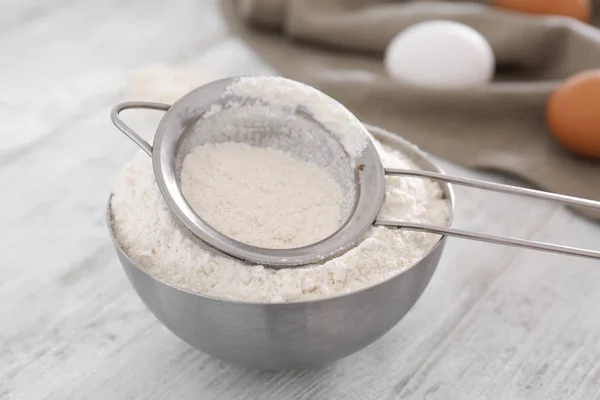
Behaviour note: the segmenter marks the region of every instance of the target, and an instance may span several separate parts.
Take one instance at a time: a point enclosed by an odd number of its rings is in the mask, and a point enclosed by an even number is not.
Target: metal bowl
[[[428,284],[438,264],[446,242],[446,237],[442,236],[438,242],[420,261],[388,280],[355,292],[325,299],[285,303],[257,303],[225,300],[191,292],[162,281],[151,275],[127,256],[116,240],[111,227],[110,200],[108,210],[109,231],[119,259],[129,280],[139,296],[152,313],[174,334],[192,346],[214,357],[250,368],[277,370],[309,368],[325,365],[350,355],[372,343],[386,333],[400,321],[414,305]],[[380,141],[396,148],[409,156],[421,169],[444,173],[427,155],[412,144],[395,135],[378,128],[366,125],[372,135]],[[450,184],[440,184],[449,203],[450,213],[447,225],[451,223],[454,210],[454,194]]]

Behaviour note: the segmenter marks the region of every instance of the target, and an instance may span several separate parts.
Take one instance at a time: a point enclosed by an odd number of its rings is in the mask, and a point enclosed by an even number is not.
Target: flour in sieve
[[[185,156],[181,172],[181,190],[187,201],[195,212],[216,230],[243,243],[266,248],[289,248],[309,245],[327,237],[336,231],[342,223],[341,205],[344,201],[341,187],[327,171],[314,163],[298,159],[287,152],[272,148],[259,148],[244,143],[227,142],[214,144],[210,143],[198,146]]]
[[[321,124],[331,133],[336,136],[350,157],[357,158],[368,147],[366,138],[368,134],[363,124],[346,108],[342,104],[318,90],[308,85],[279,76],[255,76],[238,78],[226,88],[225,94],[230,96],[254,99],[272,107],[292,110],[299,106],[305,109]],[[221,111],[221,105],[214,104],[205,115],[209,115]],[[229,100],[228,106],[241,107],[240,103],[235,100]]]
[[[159,279],[187,290],[225,299],[259,302],[288,302],[324,298],[354,291],[376,284],[397,274],[412,265],[426,254],[439,239],[438,235],[376,227],[371,228],[359,245],[342,255],[323,264],[298,268],[276,270],[254,265],[248,265],[230,257],[214,254],[197,245],[180,230],[162,198],[155,181],[150,157],[140,151],[122,170],[114,190],[111,204],[114,230],[118,242],[131,259]],[[448,218],[448,208],[440,186],[433,181],[411,177],[387,176],[385,200],[380,213],[380,218],[444,225]],[[400,152],[376,142],[384,166],[395,168],[417,168],[414,164]]]

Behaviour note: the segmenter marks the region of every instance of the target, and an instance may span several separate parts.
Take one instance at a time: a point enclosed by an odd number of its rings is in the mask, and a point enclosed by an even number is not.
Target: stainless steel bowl
[[[415,304],[428,284],[438,264],[446,242],[446,236],[442,237],[426,256],[414,265],[388,280],[355,292],[327,299],[277,304],[241,302],[220,299],[184,290],[160,280],[148,273],[127,256],[116,240],[111,224],[109,200],[108,212],[109,230],[120,261],[128,278],[141,299],[154,315],[173,333],[192,346],[219,359],[251,368],[275,370],[309,368],[331,363],[358,351],[375,341],[397,324]],[[428,156],[413,145],[397,136],[376,127],[367,126],[370,132],[379,140],[398,149],[411,157],[421,169],[444,173]],[[449,204],[450,210],[449,227],[454,211],[454,194],[450,184],[441,184]]]

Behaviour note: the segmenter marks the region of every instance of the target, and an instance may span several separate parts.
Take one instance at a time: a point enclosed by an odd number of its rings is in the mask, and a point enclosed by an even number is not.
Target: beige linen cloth
[[[570,18],[538,16],[496,10],[484,3],[452,1],[315,0],[222,0],[222,10],[234,33],[240,37],[281,75],[312,85],[340,101],[363,121],[397,133],[432,154],[469,167],[501,171],[521,178],[541,189],[600,201],[600,163],[577,158],[560,147],[550,135],[544,121],[545,102],[552,91],[566,78],[577,72],[592,68],[600,68],[600,29]],[[387,44],[401,30],[413,24],[432,19],[446,19],[462,22],[478,30],[491,44],[497,60],[497,73],[493,82],[487,86],[458,90],[438,90],[406,86],[388,79],[383,68],[382,57]],[[600,221],[600,212],[576,209],[585,215]],[[594,11],[600,11],[600,0],[595,0]]]

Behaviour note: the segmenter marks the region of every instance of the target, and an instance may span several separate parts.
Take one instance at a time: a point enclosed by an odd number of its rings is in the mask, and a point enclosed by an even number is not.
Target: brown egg
[[[590,21],[591,11],[591,0],[494,0],[492,4],[496,7],[526,13],[532,14],[559,15],[572,17],[586,23]]]
[[[547,125],[553,135],[565,148],[582,157],[600,159],[600,69],[583,72],[575,75],[564,82],[550,97],[547,103]]]

